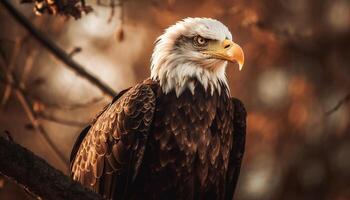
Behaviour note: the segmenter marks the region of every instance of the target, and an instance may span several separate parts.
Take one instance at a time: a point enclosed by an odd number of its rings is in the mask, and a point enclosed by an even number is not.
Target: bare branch
[[[14,42],[14,49],[7,65],[8,65],[8,70],[11,71],[12,71],[15,66],[15,60],[16,60],[21,48],[22,40],[20,39],[16,39]],[[12,88],[10,84],[8,83],[5,87],[4,93],[3,97],[1,101],[1,107],[4,108],[7,104],[8,101],[10,97],[12,92]]]
[[[8,101],[10,97],[12,92],[12,88],[10,84],[6,84],[5,86],[3,95],[1,101],[0,108],[5,108]]]
[[[108,20],[108,22],[109,24],[112,20],[114,16],[115,12],[115,0],[110,0],[110,4],[111,12],[110,16]]]
[[[17,183],[22,186],[33,195],[42,199],[53,199],[57,200],[76,199],[94,200],[103,199],[101,196],[85,188],[77,182],[75,182],[61,172],[55,169],[45,161],[28,150],[13,142],[0,137],[0,160],[7,162],[0,162],[0,173],[6,176]]]
[[[82,49],[81,47],[74,47],[74,49],[68,54],[71,58],[72,57],[78,53],[79,53],[83,50]]]
[[[63,162],[64,166],[67,166],[68,160],[63,154],[56,146],[49,136],[45,129],[42,126],[37,119],[37,115],[34,111],[32,107],[28,98],[26,97],[25,92],[23,89],[16,80],[13,74],[9,71],[8,71],[3,62],[1,66],[6,75],[6,79],[7,83],[11,84],[11,85],[15,90],[15,92],[16,96],[25,112],[27,116],[35,130],[43,136],[46,141],[56,154],[60,160],[62,162]]]
[[[30,51],[28,56],[25,59],[25,63],[24,65],[22,74],[20,80],[21,84],[26,84],[27,81],[30,73],[31,72],[33,67],[34,61],[39,52],[39,51],[35,49],[31,51]]]
[[[97,0],[96,3],[98,6],[105,7],[111,7],[111,3],[107,4],[103,3],[99,0]],[[116,7],[120,6],[120,3],[118,2],[116,3],[114,3],[114,7]]]
[[[41,104],[45,105],[45,107],[57,109],[66,110],[74,110],[88,107],[89,106],[93,105],[101,101],[102,101],[103,98],[101,97],[92,98],[92,99],[85,102],[68,104],[59,104],[54,102],[50,102],[46,101],[38,96],[35,96],[31,94],[27,94],[30,98],[41,103]]]
[[[42,119],[57,123],[70,126],[83,127],[87,125],[89,123],[87,122],[82,122],[74,121],[62,118],[59,118],[55,116],[47,114],[42,112],[43,113],[39,113],[38,116],[41,120]]]
[[[116,95],[116,92],[107,85],[98,79],[87,71],[86,71],[84,67],[77,63],[63,50],[54,43],[44,34],[37,29],[36,29],[34,25],[19,12],[16,9],[8,0],[2,0],[0,2],[16,20],[30,32],[33,36],[35,38],[46,48],[57,58],[63,62],[68,67],[97,87],[103,92],[108,95],[112,97]]]
[[[9,131],[6,130],[4,131],[5,135],[9,141],[14,142],[13,138]]]
[[[328,116],[332,114],[337,111],[340,107],[348,101],[350,100],[350,93],[348,94],[343,98],[340,100],[339,101],[334,107],[326,112],[325,115]]]
[[[125,36],[123,27],[124,25],[124,0],[119,0],[119,5],[120,9],[119,16],[120,25],[115,35],[117,40],[120,42],[122,42],[124,40]]]

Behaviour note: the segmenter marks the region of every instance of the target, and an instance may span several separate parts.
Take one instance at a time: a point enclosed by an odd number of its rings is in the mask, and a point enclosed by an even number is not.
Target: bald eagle
[[[244,151],[245,137],[245,120],[246,116],[244,108],[240,101],[230,97],[230,92],[225,75],[225,70],[228,61],[238,63],[240,70],[243,65],[244,57],[242,49],[232,41],[232,36],[227,27],[217,20],[206,18],[186,18],[169,27],[156,41],[151,61],[151,74],[150,78],[134,86],[119,93],[113,100],[95,119],[91,124],[82,131],[73,148],[71,155],[71,174],[72,178],[108,199],[232,199],[236,185]]]

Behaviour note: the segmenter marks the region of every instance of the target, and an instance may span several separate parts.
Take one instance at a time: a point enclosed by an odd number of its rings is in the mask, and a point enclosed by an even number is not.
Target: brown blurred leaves
[[[147,36],[140,34],[140,40],[133,39],[133,42],[142,44],[143,51],[140,55],[131,57],[138,61],[123,62],[119,68],[131,68],[136,73],[137,80],[141,80],[149,75],[149,59],[155,38],[168,26],[185,17],[211,17],[216,18],[228,26],[232,33],[235,41],[243,47],[248,62],[241,73],[228,66],[228,76],[232,95],[243,99],[248,111],[247,152],[243,166],[238,199],[254,200],[259,199],[340,199],[349,199],[349,177],[348,162],[350,142],[349,101],[350,75],[350,22],[349,13],[350,8],[348,0],[223,0],[160,0],[128,1],[121,10],[118,1],[100,0],[94,7],[97,14],[97,10],[108,13],[102,21],[121,20],[121,23],[112,28],[115,32],[114,38],[123,44],[110,44],[110,46],[123,45],[130,47],[128,31],[147,29]],[[52,108],[65,111],[84,107],[85,103],[60,104],[50,102],[46,95],[37,94],[30,97],[39,104],[43,104],[46,112]],[[263,192],[256,196],[248,196],[247,191],[273,187],[269,181],[278,183],[277,187]],[[100,48],[97,44],[102,38],[95,39],[88,42],[95,51],[104,54],[108,48]],[[49,29],[58,34],[50,36],[54,38],[69,37],[67,32],[57,33],[62,26]],[[76,37],[73,42],[85,49],[74,58],[81,57],[88,51]],[[273,171],[260,180],[255,171]],[[252,178],[257,185],[245,185],[245,179]],[[50,80],[39,80],[39,85],[49,85]],[[35,81],[31,80],[32,84],[28,83],[28,87],[35,88]],[[104,62],[95,66],[104,70]],[[77,23],[66,23],[66,26],[76,26]],[[56,117],[59,122],[62,115],[48,117]],[[45,29],[45,24],[41,24],[38,28]],[[81,102],[90,103],[82,97]],[[126,52],[116,52],[124,56]],[[108,59],[113,60],[117,58],[112,56]],[[259,92],[261,87],[266,92]],[[47,116],[53,113],[45,112]],[[270,162],[274,165],[264,165]],[[72,87],[66,83],[65,87]],[[259,162],[263,165],[254,165]],[[252,186],[251,190],[245,189]]]
[[[71,16],[75,18],[76,19],[81,18],[82,14],[84,13],[88,13],[92,11],[92,7],[85,4],[85,0],[22,0],[21,3],[34,3],[34,11],[37,15],[41,15],[45,13],[49,14],[54,15],[58,14],[66,16]]]

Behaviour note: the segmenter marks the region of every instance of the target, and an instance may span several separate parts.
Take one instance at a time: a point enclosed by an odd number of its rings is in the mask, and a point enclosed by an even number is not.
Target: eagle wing
[[[244,106],[242,102],[235,98],[230,98],[233,105],[234,110],[233,129],[234,133],[233,136],[233,140],[232,149],[230,155],[227,175],[226,196],[225,194],[227,200],[232,200],[236,187],[239,175],[245,148],[246,128],[246,118],[247,114]]]
[[[136,176],[139,168],[142,161],[147,139],[147,134],[151,125],[155,108],[155,97],[154,93],[149,85],[141,83],[117,96],[97,117],[92,124],[83,130],[72,150],[71,159],[71,175],[73,179],[101,194],[109,199],[117,197],[121,199],[127,194],[128,188]]]

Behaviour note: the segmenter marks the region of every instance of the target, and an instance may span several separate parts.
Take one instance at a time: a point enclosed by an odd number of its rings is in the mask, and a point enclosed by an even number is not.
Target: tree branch
[[[74,71],[78,74],[86,79],[91,83],[99,88],[103,92],[108,95],[112,97],[116,95],[116,92],[111,88],[84,69],[84,67],[77,63],[63,50],[54,43],[44,34],[37,29],[35,27],[30,21],[19,12],[16,9],[8,0],[1,0],[0,2],[8,11],[21,25],[25,27],[27,31],[31,33],[35,39],[36,39],[47,49],[57,58],[63,62],[68,67]]]
[[[1,67],[2,67],[6,77],[6,82],[12,86],[15,90],[15,94],[20,103],[28,118],[35,130],[43,136],[45,140],[53,150],[65,166],[67,165],[68,161],[63,154],[56,146],[49,136],[49,135],[43,127],[39,122],[37,118],[37,115],[33,109],[29,100],[25,94],[26,93],[20,85],[19,83],[11,72],[6,69],[5,64],[6,63],[2,63]]]
[[[42,113],[38,113],[38,117],[45,120],[61,124],[69,126],[74,126],[82,128],[82,127],[87,126],[88,122],[83,122],[75,121],[67,119],[61,118],[55,117],[57,116],[46,114],[48,113],[40,112]]]
[[[85,188],[78,183],[73,181],[61,172],[53,168],[45,161],[28,150],[13,142],[0,137],[0,172],[4,175],[21,185],[28,190],[34,195],[43,199],[52,199],[59,200],[76,199],[95,200],[102,199],[102,197],[95,193]]]
[[[55,109],[66,110],[74,110],[88,107],[98,103],[102,101],[103,98],[101,97],[92,98],[92,99],[85,102],[76,103],[68,104],[60,104],[56,102],[52,102],[46,101],[40,97],[39,96],[28,93],[28,96],[32,99],[37,102],[39,102],[47,107]]]
[[[337,111],[340,107],[348,101],[350,100],[350,93],[348,94],[343,98],[331,109],[326,112],[325,115],[328,116],[332,114]]]
[[[14,42],[14,49],[12,53],[11,57],[8,62],[7,64],[9,72],[10,71],[12,71],[15,65],[15,61],[16,61],[18,55],[21,48],[21,45],[23,41],[23,39],[16,39]],[[8,101],[10,98],[12,92],[12,88],[10,84],[9,83],[5,85],[4,94],[1,103],[0,107],[4,107],[7,105]]]

